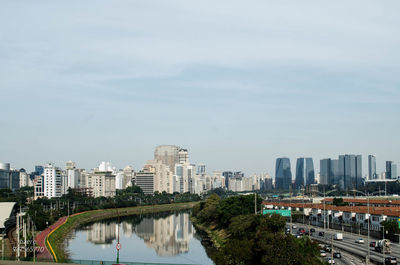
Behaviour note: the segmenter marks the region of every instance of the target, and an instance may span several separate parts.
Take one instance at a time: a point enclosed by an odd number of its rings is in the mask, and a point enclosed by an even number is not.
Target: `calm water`
[[[67,248],[71,259],[92,260],[106,260],[111,261],[116,260],[116,248],[118,233],[119,230],[121,248],[120,251],[120,261],[135,262],[141,262],[187,264],[198,264],[211,265],[215,263],[208,257],[204,248],[189,218],[189,213],[181,212],[177,213],[165,213],[139,216],[121,217],[119,226],[117,219],[109,219],[89,224],[73,231],[71,238],[67,242]]]

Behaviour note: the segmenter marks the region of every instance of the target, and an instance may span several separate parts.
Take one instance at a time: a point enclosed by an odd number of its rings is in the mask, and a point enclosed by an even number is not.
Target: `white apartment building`
[[[29,174],[23,169],[22,168],[19,172],[19,178],[20,184],[19,182],[19,187],[27,187],[27,186],[31,187],[33,186],[33,182],[30,178]]]
[[[53,166],[55,165],[49,163],[49,164],[45,165],[43,175],[43,195],[48,198],[59,197],[61,197],[62,193],[62,175],[63,177],[62,171],[60,168]]]
[[[94,172],[86,175],[86,187],[91,189],[94,197],[112,197],[116,195],[116,177],[113,172],[114,170],[109,162],[102,162],[98,168],[94,169]]]

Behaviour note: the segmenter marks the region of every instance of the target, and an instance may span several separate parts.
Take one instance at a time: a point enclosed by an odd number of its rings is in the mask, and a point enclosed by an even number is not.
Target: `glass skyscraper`
[[[312,158],[299,158],[297,159],[296,168],[296,176],[295,185],[296,189],[298,189],[303,186],[304,187],[311,184],[315,184],[315,174],[314,169],[313,162]]]
[[[357,189],[363,185],[362,178],[362,162],[361,155],[351,155],[345,154],[347,155],[339,155],[339,178],[340,176],[339,184],[340,188],[345,189]]]
[[[275,179],[275,185],[276,189],[281,189],[288,190],[291,185],[292,180],[292,176],[290,166],[290,162],[289,158],[277,158],[276,162]]]
[[[372,155],[369,155],[368,158],[368,179],[370,180],[377,179],[376,168],[376,157]]]
[[[386,179],[397,179],[397,165],[392,162],[394,161],[386,161],[386,173],[385,175]]]

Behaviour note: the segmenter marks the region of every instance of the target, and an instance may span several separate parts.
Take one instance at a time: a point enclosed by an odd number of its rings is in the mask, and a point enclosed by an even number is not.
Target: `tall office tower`
[[[342,188],[350,190],[359,188],[363,185],[362,178],[362,162],[361,155],[351,155],[345,154],[347,155],[340,155],[339,158],[339,169],[340,175],[343,181],[344,186]]]
[[[296,164],[296,171],[295,186],[296,190],[298,190],[303,187],[304,189],[305,185],[305,171],[304,162],[304,158],[298,158]]]
[[[175,173],[175,164],[179,163],[179,152],[181,149],[180,147],[173,145],[160,145],[155,148],[154,156],[154,160],[159,161],[165,165],[169,166],[170,170],[174,175]],[[183,157],[183,152],[182,155]]]
[[[331,173],[331,160],[329,157],[328,159],[324,159],[320,160],[320,184],[322,185],[326,185],[330,184],[331,178],[332,178]]]
[[[276,189],[284,189],[288,190],[290,187],[292,183],[292,176],[290,166],[290,162],[289,158],[277,158],[276,160],[275,181]]]
[[[377,179],[376,166],[376,157],[372,155],[369,155],[368,158],[368,179],[370,180]]]
[[[206,165],[202,164],[199,164],[197,167],[197,175],[207,174],[206,173]]]
[[[397,165],[392,162],[394,161],[386,161],[386,174],[385,172],[386,179],[397,179]]]
[[[344,189],[344,183],[343,179],[340,175],[339,163],[339,159],[331,159],[330,162],[330,176],[331,176],[328,183],[330,185],[335,185],[339,188]]]
[[[296,164],[296,171],[295,188],[298,189],[302,187],[305,187],[306,185],[315,184],[315,174],[314,169],[313,162],[312,158],[298,158]]]
[[[222,174],[225,180],[225,186],[229,191],[229,179],[232,178],[233,178],[233,172],[229,171],[224,171]]]
[[[61,197],[62,195],[62,176],[63,178],[62,170],[59,168],[54,166],[54,165],[50,163],[46,165],[45,164],[43,175],[43,189],[44,187],[43,193],[45,197],[50,198],[57,197]]]

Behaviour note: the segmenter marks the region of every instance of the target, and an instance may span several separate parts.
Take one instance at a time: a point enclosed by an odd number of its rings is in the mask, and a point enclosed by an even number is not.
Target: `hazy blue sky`
[[[189,149],[191,162],[207,164],[209,170],[242,170],[248,174],[266,172],[274,175],[275,157],[290,156],[293,170],[296,156],[312,156],[318,171],[320,159],[346,153],[362,154],[365,174],[368,154],[376,154],[378,173],[384,170],[385,160],[393,160],[400,165],[399,137],[400,91],[400,1],[264,1],[195,1],[155,0],[32,1],[2,0],[0,6],[0,161],[11,162],[13,167],[33,169],[33,165],[52,161],[62,167],[67,160],[75,160],[80,168],[94,168],[101,160],[110,161],[119,168],[131,163],[138,170],[153,156],[154,146],[161,144],[176,144]]]

